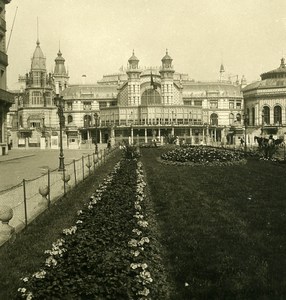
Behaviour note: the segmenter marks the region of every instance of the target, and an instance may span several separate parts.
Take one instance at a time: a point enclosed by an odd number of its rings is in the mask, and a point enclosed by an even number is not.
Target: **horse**
[[[259,148],[261,148],[265,146],[269,145],[269,139],[262,137],[255,136],[254,139],[255,140],[257,141]]]
[[[280,139],[282,138],[274,140],[274,144],[278,146],[283,146],[284,140],[285,139]]]

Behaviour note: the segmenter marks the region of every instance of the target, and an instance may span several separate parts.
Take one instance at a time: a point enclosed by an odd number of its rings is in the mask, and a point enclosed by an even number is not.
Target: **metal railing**
[[[21,183],[6,190],[0,191],[0,220],[4,225],[3,218],[3,209],[9,210],[12,209],[13,213],[11,219],[5,222],[14,230],[14,228],[17,233],[29,225],[28,224],[60,198],[66,194],[72,189],[89,176],[96,173],[96,168],[105,163],[110,156],[117,148],[100,150],[97,154],[82,156],[79,160],[74,160],[70,163],[65,165],[65,169],[62,171],[58,171],[58,169],[50,170],[45,174],[30,180],[23,179]],[[0,246],[6,242],[10,237],[8,235],[6,241],[1,234],[1,227],[0,229]]]

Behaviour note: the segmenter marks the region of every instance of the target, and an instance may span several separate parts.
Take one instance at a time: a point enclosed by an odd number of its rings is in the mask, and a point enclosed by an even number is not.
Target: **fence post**
[[[91,165],[90,160],[90,156],[88,153],[88,163],[89,177],[90,175],[91,169],[90,171]]]
[[[104,149],[103,160],[104,158],[104,164],[106,160],[106,149]]]
[[[23,179],[23,188],[24,200],[24,204],[25,220],[25,228],[26,228],[28,224],[27,211],[27,205],[26,192],[26,188],[25,179]]]
[[[95,158],[95,153],[93,153],[93,158],[94,170],[94,174],[95,172],[96,166],[95,168],[96,163]]]
[[[63,169],[63,173],[62,177],[63,175],[62,179],[64,182],[64,195],[66,195],[66,186],[65,173],[65,169]]]
[[[100,152],[101,156],[100,154],[101,164],[102,166],[102,161],[103,159],[102,154],[103,150],[101,148]]]
[[[76,164],[75,160],[73,160],[74,170],[75,183],[75,187],[77,185],[77,181],[76,172]]]
[[[83,181],[84,179],[84,156],[82,156],[82,167],[83,177]]]
[[[50,169],[48,169],[48,191],[49,189],[48,198],[48,208],[50,208],[50,200],[51,202],[50,196],[50,191],[51,193],[50,189],[50,185],[51,187],[50,182]]]

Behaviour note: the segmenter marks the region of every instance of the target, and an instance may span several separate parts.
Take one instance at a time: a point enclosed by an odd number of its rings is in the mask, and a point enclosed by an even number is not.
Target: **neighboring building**
[[[53,139],[54,146],[52,144],[52,136],[58,136],[59,128],[59,118],[57,114],[57,108],[54,103],[55,91],[55,84],[58,89],[58,94],[67,87],[69,78],[64,65],[65,61],[60,50],[55,61],[54,74],[47,73],[46,64],[46,59],[41,49],[39,40],[37,40],[36,47],[31,60],[31,67],[30,72],[25,75],[19,77],[19,81],[22,86],[21,90],[13,92],[15,99],[15,104],[10,110],[10,127],[11,137],[14,147],[39,147],[43,148],[55,146],[53,147],[58,148],[58,138]]]
[[[172,64],[172,59],[167,52],[163,58],[161,68],[139,69],[139,59],[133,53],[129,60],[126,74],[122,73],[104,76],[102,80],[93,85],[83,85],[71,86],[62,92],[65,103],[65,118],[67,122],[67,127],[77,128],[79,133],[77,140],[81,143],[90,143],[97,137],[97,142],[107,142],[110,138],[112,143],[127,140],[134,142],[148,143],[154,138],[162,142],[169,140],[177,136],[193,144],[206,143],[239,143],[239,139],[243,134],[241,117],[243,109],[243,101],[240,85],[222,80],[218,82],[196,82],[189,80],[187,75],[176,73]],[[100,119],[96,127],[95,112],[99,115]]]
[[[247,131],[250,143],[254,143],[254,136],[268,136],[271,134],[278,138],[284,138],[286,126],[286,67],[284,58],[282,58],[280,65],[277,69],[261,74],[261,80],[247,85],[243,90],[243,95],[245,103],[245,111],[248,117],[248,126]]]
[[[6,32],[5,9],[5,5],[10,3],[10,0],[0,0],[0,155],[8,154],[8,145],[10,142],[7,129],[7,114],[14,101],[12,93],[7,92],[6,71],[8,64],[8,57],[6,53]]]

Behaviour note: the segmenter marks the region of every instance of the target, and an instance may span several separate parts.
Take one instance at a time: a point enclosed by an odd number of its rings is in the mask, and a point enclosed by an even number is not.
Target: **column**
[[[147,137],[147,129],[145,127],[145,143],[147,143],[148,142]]]
[[[215,127],[214,132],[214,141],[216,144],[217,140],[217,131]]]
[[[133,128],[131,126],[131,144],[133,144]]]
[[[102,133],[100,129],[99,130],[99,142],[101,145],[102,141]]]
[[[115,131],[113,126],[112,125],[111,131],[111,135],[110,142],[111,140],[111,145],[112,147],[115,143]]]
[[[190,143],[193,144],[193,139],[192,132],[192,128],[188,129],[190,130]]]

